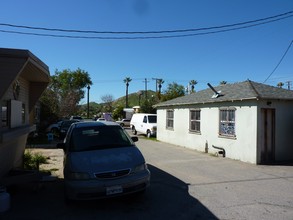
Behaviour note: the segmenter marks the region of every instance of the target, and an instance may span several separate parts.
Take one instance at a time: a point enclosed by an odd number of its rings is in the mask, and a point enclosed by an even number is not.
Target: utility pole
[[[87,88],[88,92],[87,90],[87,117],[89,120],[89,97],[90,85],[88,85]]]
[[[152,78],[152,80],[156,80],[156,94],[157,92],[158,84],[158,80],[160,79],[157,78]]]
[[[288,88],[289,91],[291,86],[291,81],[286,81]]]
[[[148,82],[146,77],[144,81],[145,83],[145,100],[147,100],[147,84],[149,81]]]
[[[159,78],[152,78],[152,80],[156,80],[156,94],[158,91],[158,86],[159,88],[159,92],[161,92],[160,89],[161,91],[161,87],[164,82],[163,79]]]

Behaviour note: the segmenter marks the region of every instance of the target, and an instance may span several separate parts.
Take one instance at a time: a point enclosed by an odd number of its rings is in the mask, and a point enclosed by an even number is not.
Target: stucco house
[[[49,82],[49,70],[48,66],[35,56],[29,50],[10,49],[0,48],[0,122],[0,178],[7,174],[11,169],[21,167],[23,155],[28,135],[28,134],[36,129],[35,120],[38,111],[35,106],[42,93],[46,88]]]
[[[293,91],[275,87],[248,80],[240,83],[220,85],[214,88],[209,84],[210,88],[195,93],[157,104],[157,139],[161,141],[213,154],[218,152],[225,153],[226,157],[255,164],[264,164],[290,160],[293,160]],[[222,150],[213,147],[213,146],[222,148]]]

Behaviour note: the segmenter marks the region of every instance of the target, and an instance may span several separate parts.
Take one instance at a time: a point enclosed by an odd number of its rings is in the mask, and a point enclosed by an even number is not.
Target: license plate
[[[106,190],[106,194],[109,195],[118,194],[123,192],[123,188],[120,186],[113,186],[111,187],[107,187]]]

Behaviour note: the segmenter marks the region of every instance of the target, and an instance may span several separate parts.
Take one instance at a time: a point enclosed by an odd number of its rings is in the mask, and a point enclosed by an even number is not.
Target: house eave
[[[258,100],[261,98],[257,97],[249,97],[245,98],[236,99],[222,100],[210,100],[198,102],[189,102],[181,103],[177,103],[162,105],[159,104],[154,106],[156,108],[164,108],[164,107],[168,108],[178,106],[184,106],[193,105],[208,104],[219,103],[230,102],[243,101],[254,100]]]
[[[20,76],[29,81],[29,82],[38,83],[42,84],[43,91],[44,90],[48,84],[50,79],[50,75],[48,66],[30,52],[27,50],[12,49],[0,48],[0,71],[2,75],[0,86],[0,98],[2,98],[5,93],[13,82]],[[38,91],[41,93],[42,91]]]

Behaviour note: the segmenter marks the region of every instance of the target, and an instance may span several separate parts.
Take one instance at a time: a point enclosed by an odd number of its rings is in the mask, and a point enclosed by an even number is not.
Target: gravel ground
[[[50,171],[52,176],[57,177],[63,179],[63,161],[64,153],[62,149],[57,149],[56,145],[62,141],[55,139],[57,140],[53,140],[50,144],[36,145],[29,145],[26,147],[26,151],[28,151],[32,154],[36,154],[37,153],[47,158],[47,163],[44,164],[40,164],[40,171]]]
[[[30,148],[26,150],[29,150],[32,154],[37,153],[39,153],[47,158],[47,163],[45,164],[41,164],[40,166],[40,170],[49,171],[51,171],[51,175],[59,178],[63,178],[63,158],[64,154],[62,149],[50,148]]]

